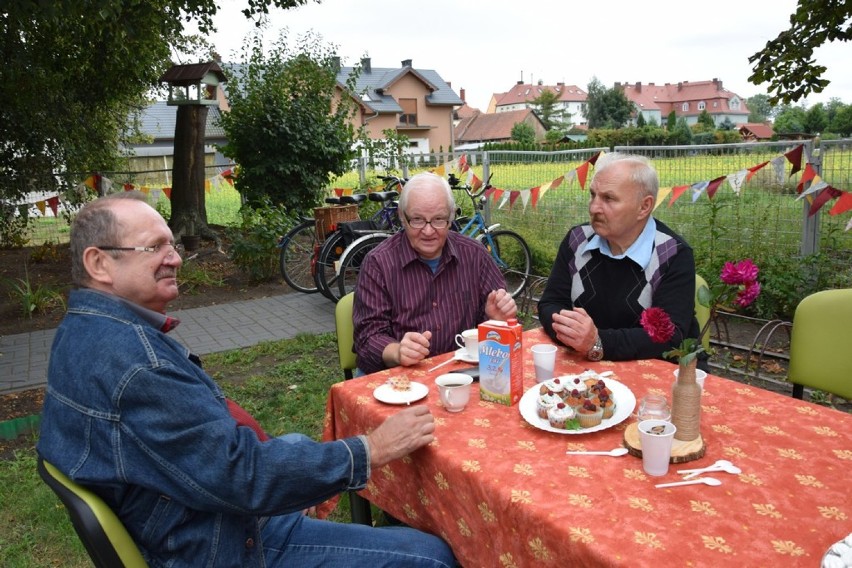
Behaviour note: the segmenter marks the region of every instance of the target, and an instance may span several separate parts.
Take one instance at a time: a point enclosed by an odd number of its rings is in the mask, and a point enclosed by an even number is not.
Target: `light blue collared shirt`
[[[599,249],[601,253],[614,259],[618,259],[629,258],[639,265],[643,270],[647,268],[652,255],[656,231],[656,223],[654,217],[649,217],[645,227],[639,236],[627,250],[623,255],[614,255],[611,250],[607,241],[596,234],[591,238],[585,246],[582,252],[583,254],[595,249]]]

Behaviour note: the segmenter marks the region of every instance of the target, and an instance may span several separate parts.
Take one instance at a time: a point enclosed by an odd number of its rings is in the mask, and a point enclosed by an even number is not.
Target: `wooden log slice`
[[[675,439],[673,440],[672,453],[670,463],[674,464],[687,462],[699,459],[705,455],[706,449],[706,445],[701,434],[694,440],[687,442]],[[630,455],[641,458],[642,456],[641,442],[638,429],[638,423],[634,422],[625,429],[623,442]]]

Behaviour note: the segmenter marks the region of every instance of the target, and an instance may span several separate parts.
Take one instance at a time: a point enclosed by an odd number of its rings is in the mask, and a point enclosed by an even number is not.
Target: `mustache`
[[[155,275],[155,279],[157,280],[169,278],[177,278],[177,271],[172,269],[164,269],[156,272]]]

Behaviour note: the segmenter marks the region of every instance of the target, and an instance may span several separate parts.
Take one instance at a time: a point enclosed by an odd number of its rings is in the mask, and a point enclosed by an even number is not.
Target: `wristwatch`
[[[601,340],[599,335],[597,334],[595,342],[586,354],[586,358],[592,361],[600,361],[603,357],[604,353]]]

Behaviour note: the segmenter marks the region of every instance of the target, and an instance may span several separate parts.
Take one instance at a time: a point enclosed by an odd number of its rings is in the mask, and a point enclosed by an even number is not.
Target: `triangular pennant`
[[[133,191],[135,188],[135,186],[133,184],[129,183],[125,183],[123,186],[125,192]]]
[[[829,215],[835,216],[836,215],[841,214],[852,209],[852,193],[848,192],[841,192],[842,194],[838,200],[829,212]]]
[[[602,154],[602,151],[600,151],[588,160],[589,163],[594,166],[599,158]]]
[[[844,232],[846,232],[850,231],[851,228],[852,230],[852,218],[850,218],[844,230]]]
[[[494,189],[493,194],[493,199],[495,202],[499,200],[504,193],[504,190],[500,189]]]
[[[446,174],[444,165],[443,164],[432,170],[434,171],[432,172],[441,177],[444,177]]]
[[[804,187],[804,185],[814,179],[818,175],[816,171],[812,166],[811,163],[806,163],[805,167],[801,176],[800,181],[796,188],[797,193],[801,193]]]
[[[657,199],[654,208],[655,210],[672,192],[672,188],[669,187],[665,188],[659,188],[657,195]]]
[[[562,176],[563,180],[568,183],[569,183],[576,179],[577,175],[577,174],[576,170],[572,170]]]
[[[509,193],[509,198],[510,210],[518,198],[520,194],[520,192],[516,190],[511,190]]]
[[[458,159],[458,165],[460,169],[466,167],[467,165],[467,159],[465,154],[462,154]]]
[[[475,175],[473,175],[471,183],[471,187],[474,192],[481,188],[483,183],[481,179],[480,179]]]
[[[488,198],[498,189],[491,187],[487,189],[486,189],[483,194],[486,198]]]
[[[53,213],[54,217],[58,216],[58,212],[59,196],[53,196],[47,200],[47,203]]]
[[[685,185],[681,186],[677,186],[672,188],[671,193],[671,197],[670,201],[668,205],[669,207],[691,186]]]
[[[762,163],[747,169],[748,172],[746,177],[746,181],[750,181],[757,171],[761,169],[769,163],[769,160]]]
[[[171,194],[172,188],[170,187],[163,187],[162,190],[163,192],[170,201],[171,198]]]
[[[830,186],[828,186],[814,199],[809,209],[808,216],[809,217],[813,216],[820,209],[830,200],[840,196],[842,192]]]
[[[146,196],[148,196],[150,191],[150,195],[153,199],[154,204],[155,203],[159,201],[161,194],[162,193],[160,189],[156,189],[150,190],[146,187],[143,188],[143,192]]]
[[[113,192],[113,183],[110,179],[105,177],[101,177],[101,186],[103,191],[105,195]]]
[[[343,196],[351,196],[353,193],[354,189],[352,188],[344,188],[343,191]]]
[[[212,184],[210,180],[206,179],[204,183],[204,189],[206,194],[210,194],[212,190]]]
[[[93,191],[97,191],[97,183],[95,175],[90,175],[85,179],[83,183]]]
[[[708,185],[706,190],[707,192],[708,198],[712,199],[719,187],[725,180],[728,176],[722,176],[710,181]]]
[[[552,181],[549,185],[550,185],[549,189],[555,189],[559,187],[561,185],[565,178],[564,176],[559,176],[559,177]]]
[[[510,195],[502,191],[504,190],[500,190],[501,192],[505,194],[502,200],[498,206],[498,209],[502,209],[506,204],[509,201]]]
[[[779,184],[784,182],[785,156],[779,156],[769,161],[772,166],[777,180]]]
[[[41,213],[43,217],[44,216],[46,211],[46,206],[45,201],[41,200],[38,200],[35,205]]]
[[[586,177],[588,172],[589,162],[587,161],[582,164],[576,169],[577,177],[579,181],[581,188],[585,190]]]
[[[523,207],[525,210],[530,199],[531,191],[532,190],[521,190],[520,193],[521,198],[523,205]]]
[[[708,187],[709,183],[708,181],[702,181],[694,184],[690,187],[693,191],[692,198],[693,203],[697,201],[697,200],[707,187]]]
[[[552,182],[546,182],[548,183],[543,184],[536,189],[539,189],[542,193],[546,193],[549,190],[551,189]]]
[[[530,191],[532,202],[532,208],[536,208],[538,201],[540,197],[540,189],[541,188],[537,187],[536,188],[532,188]]]
[[[797,201],[803,197],[811,195],[829,186],[826,182],[824,182],[817,174],[814,178],[812,183],[809,188],[801,193],[796,199]]]
[[[800,145],[783,155],[788,159],[793,166],[791,171],[789,175],[791,176],[801,170],[801,162],[804,145]]]
[[[448,171],[453,172],[457,170],[458,166],[458,160],[454,159],[445,163],[445,170]]]
[[[150,188],[147,186],[142,186],[140,189],[140,190],[144,195],[148,196],[150,192]],[[159,190],[156,190],[158,193],[155,195],[159,196]]]
[[[728,175],[727,180],[732,189],[737,196],[739,196],[748,175],[750,175],[749,170],[744,169],[737,172],[733,174]]]
[[[475,173],[472,169],[468,169],[467,171],[466,169],[467,174],[466,179],[466,184],[471,186],[473,178],[475,177]]]

